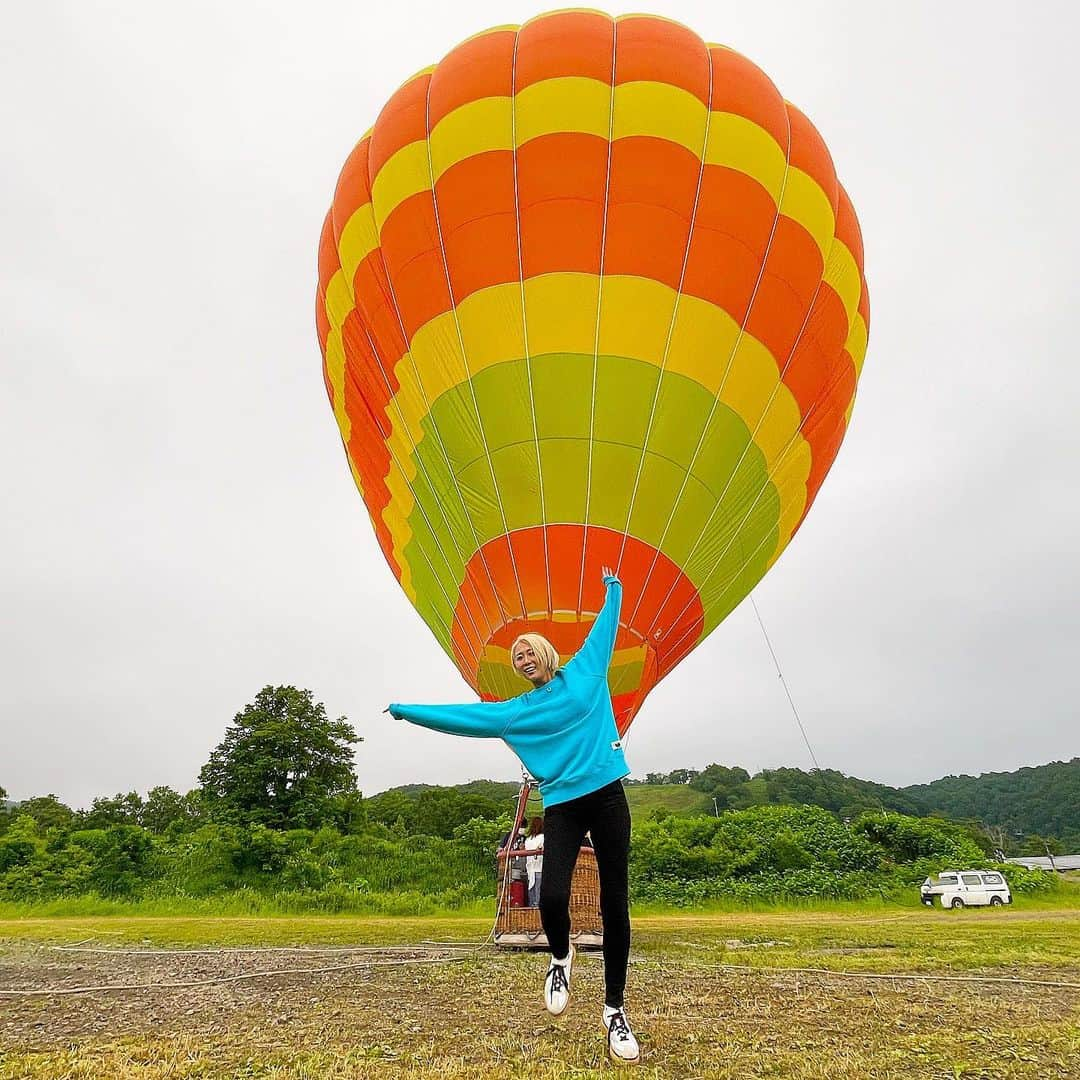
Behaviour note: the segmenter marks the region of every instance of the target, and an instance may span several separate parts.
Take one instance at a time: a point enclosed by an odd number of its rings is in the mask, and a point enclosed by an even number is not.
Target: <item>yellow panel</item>
[[[786,169],[786,152],[766,130],[741,115],[724,112],[712,112],[710,119],[708,141],[706,149],[706,163],[736,169],[758,181],[770,194],[775,202],[779,200]]]
[[[400,149],[385,162],[375,178],[372,187],[372,202],[377,226],[380,232],[391,212],[407,198],[421,191],[430,190],[430,175],[426,140],[411,143]]]
[[[667,362],[667,369],[694,380],[715,395],[718,391],[727,363],[739,337],[739,326],[725,310],[701,298],[684,294],[680,300]]]
[[[611,667],[643,663],[645,659],[646,649],[645,645],[639,645],[616,650],[612,654]],[[502,664],[512,668],[510,649],[502,647],[489,643],[484,648],[480,658],[481,663]],[[560,656],[561,662],[565,663],[571,660],[571,656]],[[554,620],[556,621],[578,621],[576,613],[571,620]]]
[[[861,275],[857,264],[849,249],[838,239],[834,239],[823,279],[838,295],[844,307],[850,328],[854,317],[861,294]]]
[[[853,396],[845,412],[845,429],[850,426],[851,419],[857,395],[857,391]]]
[[[391,533],[393,543],[392,549],[395,560],[401,572],[400,584],[402,588],[415,604],[416,594],[412,583],[410,566],[403,553],[406,545],[411,538],[411,532],[406,523],[413,506],[413,495],[408,482],[401,472],[396,460],[392,458],[386,482],[391,498],[389,505],[383,510],[383,519]]]
[[[799,407],[791,392],[779,379],[779,373],[768,351],[750,335],[744,335],[732,361],[730,370],[720,394],[720,400],[741,416],[751,431],[754,441],[764,455],[767,465],[777,459],[794,437],[800,442],[805,441],[798,433],[801,420]]]
[[[532,139],[544,135],[561,132],[579,132],[595,135],[606,140],[610,130],[611,88],[609,84],[585,77],[561,77],[535,83],[517,92],[515,105],[516,145],[520,146]]]
[[[641,360],[659,366],[662,360],[676,295],[668,285],[650,279],[627,275],[604,275],[598,352],[603,355],[612,355]]]
[[[850,327],[849,334],[844,346],[852,358],[855,368],[857,380],[860,377],[866,353],[868,340],[868,333],[865,321],[860,313],[856,311]]]
[[[344,442],[348,442],[351,432],[351,422],[345,410],[344,377],[345,365],[345,353],[341,331],[342,323],[353,307],[351,294],[347,290],[344,272],[340,268],[334,274],[327,286],[324,296],[324,305],[330,327],[327,337],[325,356],[328,377],[333,391],[333,409]]]
[[[495,150],[509,150],[513,148],[512,119],[512,103],[510,97],[487,97],[470,102],[452,111],[437,124],[430,134],[431,164],[436,181],[453,165],[473,155]]]
[[[354,211],[342,230],[337,245],[340,264],[345,273],[351,296],[353,282],[357,268],[366,257],[379,246],[378,235],[371,203],[365,203]]]
[[[525,283],[525,305],[531,355],[562,352],[579,353],[592,353],[596,337],[597,304],[599,280],[596,275],[580,273],[552,273],[528,279]]]
[[[470,295],[457,306],[458,321],[470,368],[474,372],[511,358],[523,357],[526,353],[522,315],[522,290],[519,281],[488,287]]]
[[[834,238],[835,220],[832,207],[828,197],[816,181],[803,171],[792,167],[789,173],[782,201],[781,212],[804,227],[818,245],[824,260],[828,255],[829,247]]]
[[[698,98],[681,88],[669,84],[649,81],[637,81],[619,85],[615,91],[613,140],[632,136],[655,136],[682,145],[697,157],[702,155],[706,120],[706,107]]]
[[[327,337],[325,361],[327,369],[327,374],[333,390],[333,410],[343,441],[347,444],[351,434],[351,421],[345,409],[344,383],[345,355],[341,331],[332,327]]]
[[[770,473],[773,484],[780,496],[780,512],[778,549],[782,549],[788,542],[804,511],[807,496],[806,483],[811,469],[812,455],[809,446],[800,435],[794,440],[778,462],[770,464]]]

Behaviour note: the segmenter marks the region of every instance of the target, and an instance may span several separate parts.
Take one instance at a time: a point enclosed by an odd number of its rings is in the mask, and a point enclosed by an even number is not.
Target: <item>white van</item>
[[[998,906],[1011,903],[1011,893],[1007,882],[1001,873],[988,870],[977,870],[949,871],[940,872],[935,879],[927,878],[920,888],[922,903],[933,907],[934,897],[940,897],[941,907],[958,909],[967,906]]]

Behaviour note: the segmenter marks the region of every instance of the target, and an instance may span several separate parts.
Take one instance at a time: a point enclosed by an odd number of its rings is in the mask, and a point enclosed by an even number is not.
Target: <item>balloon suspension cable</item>
[[[815,769],[820,771],[821,767],[811,744],[783,673],[776,654],[754,598],[751,592],[749,598],[773,661],[780,681],[783,686],[793,714]]]

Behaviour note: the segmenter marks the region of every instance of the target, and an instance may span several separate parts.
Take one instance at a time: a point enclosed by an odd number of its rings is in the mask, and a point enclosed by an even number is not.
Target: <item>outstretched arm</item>
[[[391,704],[387,710],[396,718],[403,719],[419,726],[446,733],[474,737],[500,737],[522,705],[517,698],[506,701],[445,705]]]
[[[605,677],[610,663],[618,628],[622,596],[622,586],[618,578],[610,568],[605,567],[603,580],[606,587],[605,602],[581,648],[571,662],[581,671],[594,676]]]

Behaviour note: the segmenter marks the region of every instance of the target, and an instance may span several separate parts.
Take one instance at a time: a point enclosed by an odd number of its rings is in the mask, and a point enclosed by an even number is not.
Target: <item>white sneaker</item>
[[[602,1023],[607,1035],[609,1057],[618,1065],[636,1065],[640,1059],[639,1045],[630,1028],[623,1009],[609,1009],[605,1007]]]
[[[566,959],[559,961],[552,957],[545,980],[544,990],[545,1004],[549,1013],[556,1016],[561,1015],[567,1007],[570,997],[570,982],[575,950],[571,943]]]

